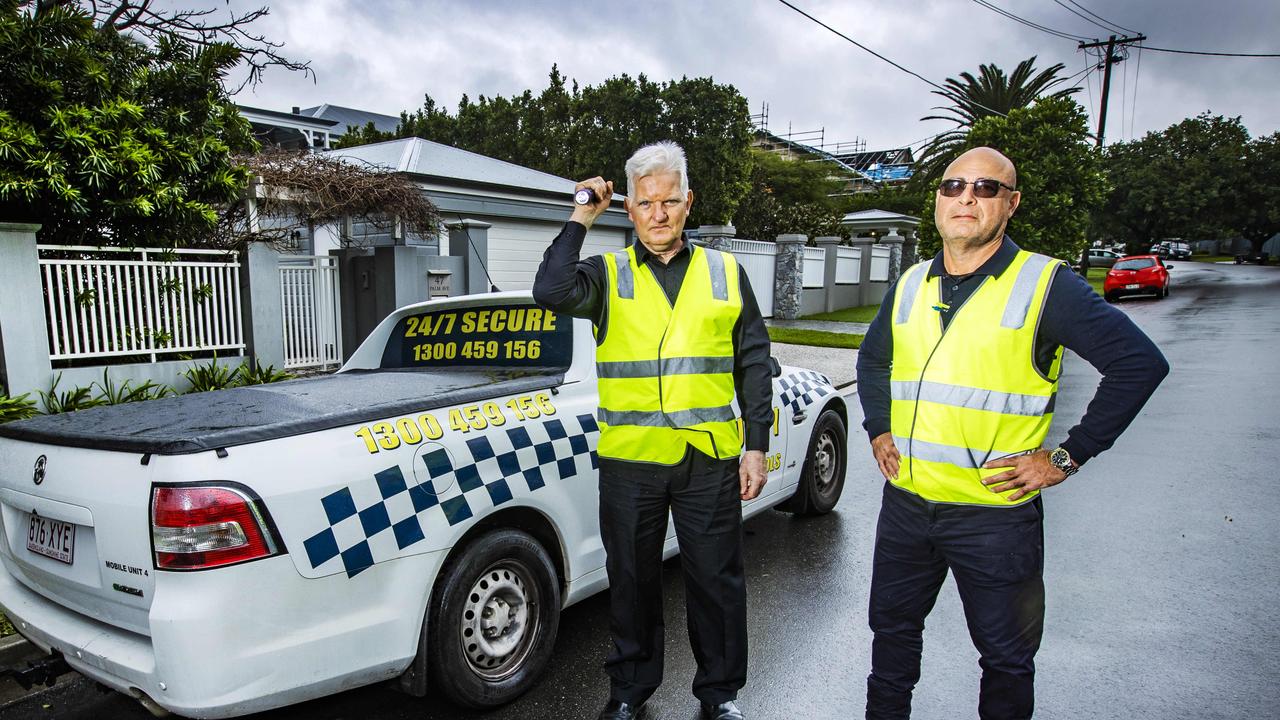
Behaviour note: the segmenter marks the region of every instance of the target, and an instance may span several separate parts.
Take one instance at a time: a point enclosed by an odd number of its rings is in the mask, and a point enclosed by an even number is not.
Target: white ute
[[[231,718],[386,680],[414,695],[438,694],[464,706],[483,708],[505,704],[531,687],[551,656],[561,609],[607,587],[598,528],[594,342],[590,324],[538,308],[526,292],[444,299],[400,309],[378,326],[339,373],[329,376],[99,408],[0,425],[0,604],[20,633],[44,651],[61,655],[73,669],[152,707],[195,718]],[[746,517],[775,506],[804,515],[829,512],[839,498],[844,483],[847,417],[844,402],[826,377],[806,369],[782,368],[775,378],[768,481],[760,498],[743,504]],[[665,554],[678,550],[671,526]]]

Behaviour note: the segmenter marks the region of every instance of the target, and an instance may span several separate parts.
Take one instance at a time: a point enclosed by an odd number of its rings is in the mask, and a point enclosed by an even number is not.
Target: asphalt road
[[[1046,494],[1048,612],[1046,633],[1038,661],[1038,718],[1151,720],[1280,718],[1280,627],[1273,610],[1280,593],[1280,472],[1280,268],[1175,263],[1173,293],[1165,300],[1135,299],[1119,305],[1165,350],[1173,373],[1115,448],[1087,465],[1081,473]],[[852,432],[850,474],[836,513],[807,521],[772,512],[747,523],[751,629],[751,677],[739,703],[752,719],[861,717],[870,634],[865,624],[871,550],[880,486],[862,433]],[[464,718],[593,718],[608,690],[600,665],[607,649],[606,603],[601,595],[566,610],[552,666],[537,689],[506,708],[485,715],[460,712],[437,701],[412,699],[381,687],[366,688],[256,717],[277,719],[406,718],[437,720]],[[979,671],[953,584],[947,582],[925,633],[924,680],[916,692],[915,719],[975,718]],[[666,574],[668,679],[651,702],[650,719],[696,718],[696,703],[688,692],[694,664],[684,634],[682,591],[674,559]],[[122,696],[98,693],[84,681],[64,684],[28,702],[4,708],[5,718],[146,718],[146,712]],[[1074,356],[1067,361],[1051,443],[1081,416],[1099,376]]]

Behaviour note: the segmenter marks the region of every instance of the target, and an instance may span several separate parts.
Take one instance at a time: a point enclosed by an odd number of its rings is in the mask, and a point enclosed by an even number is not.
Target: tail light
[[[155,565],[159,570],[197,570],[214,568],[272,556],[279,553],[281,544],[270,517],[260,499],[247,489],[226,483],[173,486],[154,486],[151,507],[152,542]]]

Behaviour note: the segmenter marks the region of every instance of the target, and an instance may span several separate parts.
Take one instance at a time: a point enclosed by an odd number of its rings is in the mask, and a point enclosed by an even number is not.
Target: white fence
[[[343,356],[337,258],[327,256],[291,255],[281,257],[280,267],[284,338],[284,365],[285,369],[318,368],[341,365]]]
[[[889,276],[890,250],[889,246],[872,245],[870,279],[873,282],[883,282],[888,281]]]
[[[772,317],[775,285],[777,244],[770,242],[736,239],[731,239],[729,250],[746,273],[763,317]]]
[[[101,248],[85,246],[37,245],[49,332],[50,360],[145,356],[155,363],[158,356],[209,350],[244,352],[237,253],[212,250],[184,250]]]
[[[803,265],[803,288],[820,288],[824,286],[825,264],[826,253],[824,248],[816,247],[805,247]]]
[[[853,247],[837,247],[837,256],[835,280],[837,285],[846,284],[856,284],[860,283],[861,261],[861,249]]]

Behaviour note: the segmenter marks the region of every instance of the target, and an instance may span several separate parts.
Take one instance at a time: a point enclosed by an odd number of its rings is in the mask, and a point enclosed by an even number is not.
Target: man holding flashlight
[[[668,510],[674,519],[685,582],[689,636],[698,667],[692,684],[704,719],[741,720],[735,701],[746,680],[747,656],[745,580],[742,553],[741,502],[757,497],[766,480],[765,455],[771,421],[772,377],[768,335],[748,281],[731,254],[695,246],[683,240],[682,231],[693,202],[682,148],[664,141],[639,149],[626,163],[628,190],[625,207],[639,241],[626,249],[581,260],[579,254],[588,228],[609,207],[614,184],[598,177],[578,183],[574,213],[546,252],[534,282],[533,297],[550,310],[593,320],[596,329],[599,393],[600,523],[610,587],[612,649],[604,665],[611,681],[610,698],[598,717],[604,720],[628,720],[641,716],[645,702],[661,683],[663,666],[662,557]],[[735,397],[742,412],[743,438],[732,405]]]

